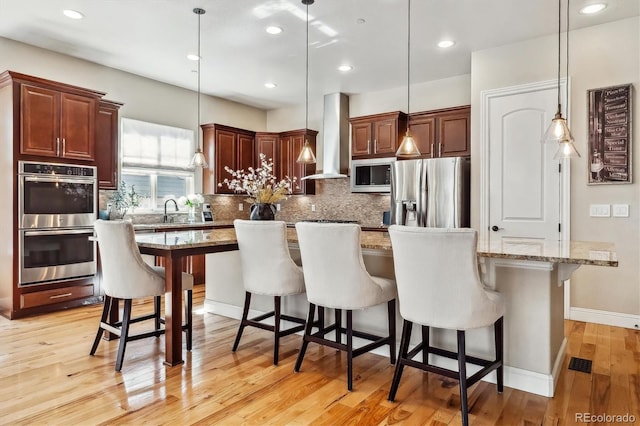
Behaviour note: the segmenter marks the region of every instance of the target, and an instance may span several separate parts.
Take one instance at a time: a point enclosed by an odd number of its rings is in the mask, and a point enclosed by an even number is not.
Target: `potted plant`
[[[109,200],[109,218],[112,220],[122,219],[126,214],[130,208],[133,209],[139,206],[144,197],[135,191],[135,185],[128,186],[125,181],[121,181],[119,188],[114,192],[112,194]]]

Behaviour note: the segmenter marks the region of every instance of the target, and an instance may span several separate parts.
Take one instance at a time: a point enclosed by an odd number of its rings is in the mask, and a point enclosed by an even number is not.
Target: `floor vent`
[[[591,373],[592,361],[590,360],[580,358],[572,357],[569,364],[569,369],[590,374]]]

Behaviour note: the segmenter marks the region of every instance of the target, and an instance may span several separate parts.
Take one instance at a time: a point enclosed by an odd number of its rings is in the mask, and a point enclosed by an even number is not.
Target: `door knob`
[[[504,228],[499,227],[496,225],[495,225],[491,227],[491,230],[495,232],[498,232],[499,230],[503,230]]]

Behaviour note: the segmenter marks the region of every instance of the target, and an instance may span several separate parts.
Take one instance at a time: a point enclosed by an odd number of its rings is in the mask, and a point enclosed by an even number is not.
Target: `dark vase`
[[[275,220],[275,216],[276,210],[275,206],[272,204],[258,203],[252,205],[250,209],[250,220]]]

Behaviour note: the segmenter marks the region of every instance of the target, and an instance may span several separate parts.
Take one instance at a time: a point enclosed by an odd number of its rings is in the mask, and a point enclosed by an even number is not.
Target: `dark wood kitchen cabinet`
[[[225,178],[232,179],[231,175],[225,170],[225,166],[234,170],[247,169],[255,164],[255,132],[245,130],[217,124],[202,124],[204,152],[213,167],[203,169],[203,189],[206,194],[234,194],[226,185],[218,186]]]
[[[393,157],[398,147],[399,142],[406,131],[407,121],[407,115],[399,111],[394,112],[358,117],[350,118],[352,141],[351,154],[353,158]]]
[[[20,91],[21,127],[20,150],[21,155],[44,157],[53,157],[74,160],[94,161],[94,157],[96,112],[98,100],[103,94],[73,87],[73,91],[67,91],[68,85],[40,80],[36,82],[21,84]]]
[[[0,124],[0,162],[5,166],[0,169],[0,192],[7,197],[6,203],[0,203],[0,217],[5,225],[0,231],[0,314],[11,319],[101,302],[101,292],[99,280],[94,276],[55,281],[45,281],[19,286],[20,274],[22,238],[23,232],[19,229],[18,204],[18,161],[31,161],[95,165],[97,152],[95,145],[98,128],[98,105],[105,93],[10,71],[0,72]]]
[[[420,158],[430,158],[460,156],[470,156],[470,106],[459,107],[415,113],[410,115],[409,123],[412,134],[421,154]]]
[[[256,133],[256,154],[258,167],[258,157],[260,153],[264,153],[267,159],[273,158],[273,174],[280,180],[288,177],[297,179],[292,186],[292,195],[315,194],[315,181],[302,181],[301,178],[315,172],[315,164],[300,164],[296,162],[297,158],[303,147],[305,140],[307,140],[315,154],[316,150],[316,138],[318,131],[301,129],[300,130],[288,131],[279,133],[269,132],[262,132]]]
[[[96,120],[95,152],[98,180],[99,189],[117,189],[118,180],[118,118],[119,108],[124,104],[106,100],[99,100],[98,109]]]

